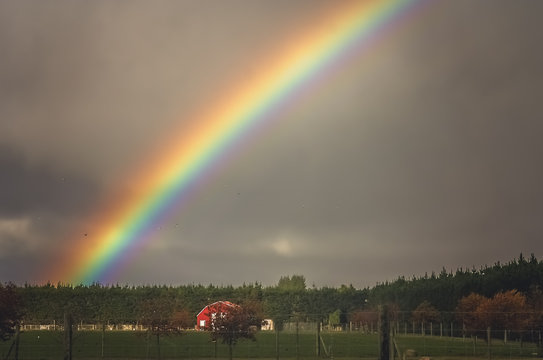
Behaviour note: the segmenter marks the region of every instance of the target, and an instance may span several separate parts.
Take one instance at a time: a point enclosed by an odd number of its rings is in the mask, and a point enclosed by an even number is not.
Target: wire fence
[[[228,334],[216,334],[212,337],[212,331],[185,329],[179,332],[147,326],[137,321],[123,324],[91,324],[80,322],[71,326],[72,333],[71,337],[63,323],[22,324],[19,335],[9,341],[0,342],[0,354],[2,359],[213,359],[226,359],[230,357],[241,359],[379,359],[383,338],[383,328],[389,329],[391,358],[400,359],[519,359],[543,357],[542,346],[542,324],[529,320],[525,313],[496,313],[493,317],[488,314],[460,313],[441,314],[442,319],[414,319],[412,313],[389,314],[385,328],[378,312],[367,312],[356,317],[352,314],[347,314],[338,320],[322,316],[320,321],[315,321],[316,316],[282,316],[284,320],[279,322],[268,319],[266,327],[248,332],[255,339],[247,339],[242,336],[233,336],[234,340],[230,348]],[[509,319],[502,327],[497,319]]]

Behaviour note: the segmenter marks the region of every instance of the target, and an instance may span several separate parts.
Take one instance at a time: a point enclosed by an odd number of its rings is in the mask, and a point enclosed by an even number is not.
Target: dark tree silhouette
[[[142,325],[147,327],[147,334],[155,336],[158,358],[160,358],[160,337],[166,335],[179,335],[189,326],[191,319],[190,315],[185,309],[176,309],[174,304],[170,299],[164,298],[158,298],[154,299],[144,300],[139,306],[140,320]]]
[[[20,298],[16,290],[15,284],[8,284],[4,285],[0,284],[0,339],[4,341],[9,339],[15,334],[17,326],[20,322],[22,315],[21,311],[22,307]]]
[[[256,333],[262,324],[263,318],[259,303],[253,302],[249,302],[241,306],[230,307],[227,312],[215,313],[211,320],[211,339],[214,341],[220,340],[229,346],[229,358],[232,359],[233,355],[233,348],[237,343],[239,339],[244,338],[254,340]]]

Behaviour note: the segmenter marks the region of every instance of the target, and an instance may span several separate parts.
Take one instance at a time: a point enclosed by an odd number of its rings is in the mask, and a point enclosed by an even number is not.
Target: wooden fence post
[[[17,360],[19,359],[19,351],[20,333],[20,325],[19,321],[16,325],[15,342],[15,348],[14,359]]]
[[[491,349],[491,328],[489,327],[487,327],[487,341],[488,359],[490,360],[492,358]]]
[[[276,356],[276,360],[279,360],[279,329],[278,325],[279,323],[278,321],[276,325],[275,323],[275,346]]]
[[[317,358],[320,357],[320,322],[317,322],[316,337],[316,356]]]
[[[390,343],[391,343],[390,332],[390,323],[388,315],[388,308],[385,304],[379,307],[379,320],[378,324],[379,334],[379,360],[390,360],[392,355]]]
[[[64,343],[65,349],[64,360],[72,360],[72,351],[73,329],[73,319],[70,313],[66,312],[64,314]]]
[[[299,349],[300,345],[299,338],[299,320],[300,319],[296,318],[296,360],[299,360],[300,355],[299,354]]]

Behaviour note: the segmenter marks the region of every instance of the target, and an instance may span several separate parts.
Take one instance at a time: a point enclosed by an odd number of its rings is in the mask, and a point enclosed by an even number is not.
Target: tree
[[[427,301],[425,300],[417,306],[417,307],[412,313],[412,320],[417,323],[421,324],[423,332],[424,331],[424,327],[427,322],[431,323],[439,321],[440,315],[437,309],[433,306]]]
[[[2,341],[6,341],[14,335],[18,324],[19,324],[22,317],[22,308],[20,296],[16,291],[15,285],[9,283],[5,285],[0,284],[0,338]]]
[[[184,329],[190,324],[191,318],[187,310],[180,309],[175,309],[173,302],[166,298],[156,298],[145,300],[139,305],[140,320],[142,325],[146,326],[148,336],[152,335],[156,338],[157,355],[160,360],[160,337],[164,335],[170,335],[181,334]]]
[[[217,313],[211,318],[211,337],[212,341],[222,340],[222,343],[229,345],[229,358],[232,359],[233,355],[233,348],[237,343],[239,339],[244,338],[254,340],[257,331],[262,324],[263,318],[262,311],[259,303],[254,302],[250,302],[240,306],[235,306],[230,308],[226,311]]]
[[[361,329],[365,332],[372,330],[377,323],[379,314],[376,308],[372,310],[358,310],[350,314],[349,320],[357,327]]]
[[[341,310],[338,309],[333,312],[329,314],[328,321],[329,325],[332,327],[336,327],[340,325],[341,323]]]
[[[527,299],[530,313],[529,314],[529,324],[531,328],[539,332],[540,335],[543,330],[543,292],[539,286],[532,286],[529,294]],[[543,351],[541,337],[539,335],[538,346],[538,352],[540,356],[543,356]]]
[[[524,329],[527,324],[529,319],[528,312],[528,308],[525,296],[516,290],[511,290],[498,293],[486,301],[481,302],[477,310],[485,327],[495,330],[515,331],[520,332]]]
[[[273,320],[274,324],[276,330],[282,330],[284,321],[287,321],[292,311],[292,305],[287,301],[285,301],[285,294],[281,291],[276,288],[267,289],[266,297],[263,304],[265,309],[265,313]]]
[[[479,311],[479,307],[484,303],[488,301],[488,298],[476,293],[471,293],[471,294],[460,299],[456,309],[457,319],[463,324],[465,331],[472,335],[477,333],[477,331],[482,331],[484,326],[482,323],[481,315]]]
[[[279,281],[277,287],[282,290],[287,291],[303,291],[307,288],[306,287],[305,277],[301,275],[294,275],[290,276],[282,276]]]
[[[504,340],[506,340],[507,331],[515,331],[519,332],[528,326],[533,318],[533,311],[530,313],[530,308],[525,295],[515,290],[511,290],[495,294],[491,299],[478,294],[473,293],[460,299],[457,308],[457,318],[462,321],[468,332],[472,334],[481,334],[488,329],[505,331]]]

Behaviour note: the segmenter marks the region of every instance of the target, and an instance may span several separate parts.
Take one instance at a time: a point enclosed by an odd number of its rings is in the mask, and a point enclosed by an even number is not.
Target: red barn
[[[199,330],[205,330],[209,328],[211,320],[215,317],[217,313],[226,313],[233,308],[238,307],[239,306],[228,301],[217,301],[217,302],[210,304],[205,307],[198,313],[197,318],[197,323],[196,328]]]

